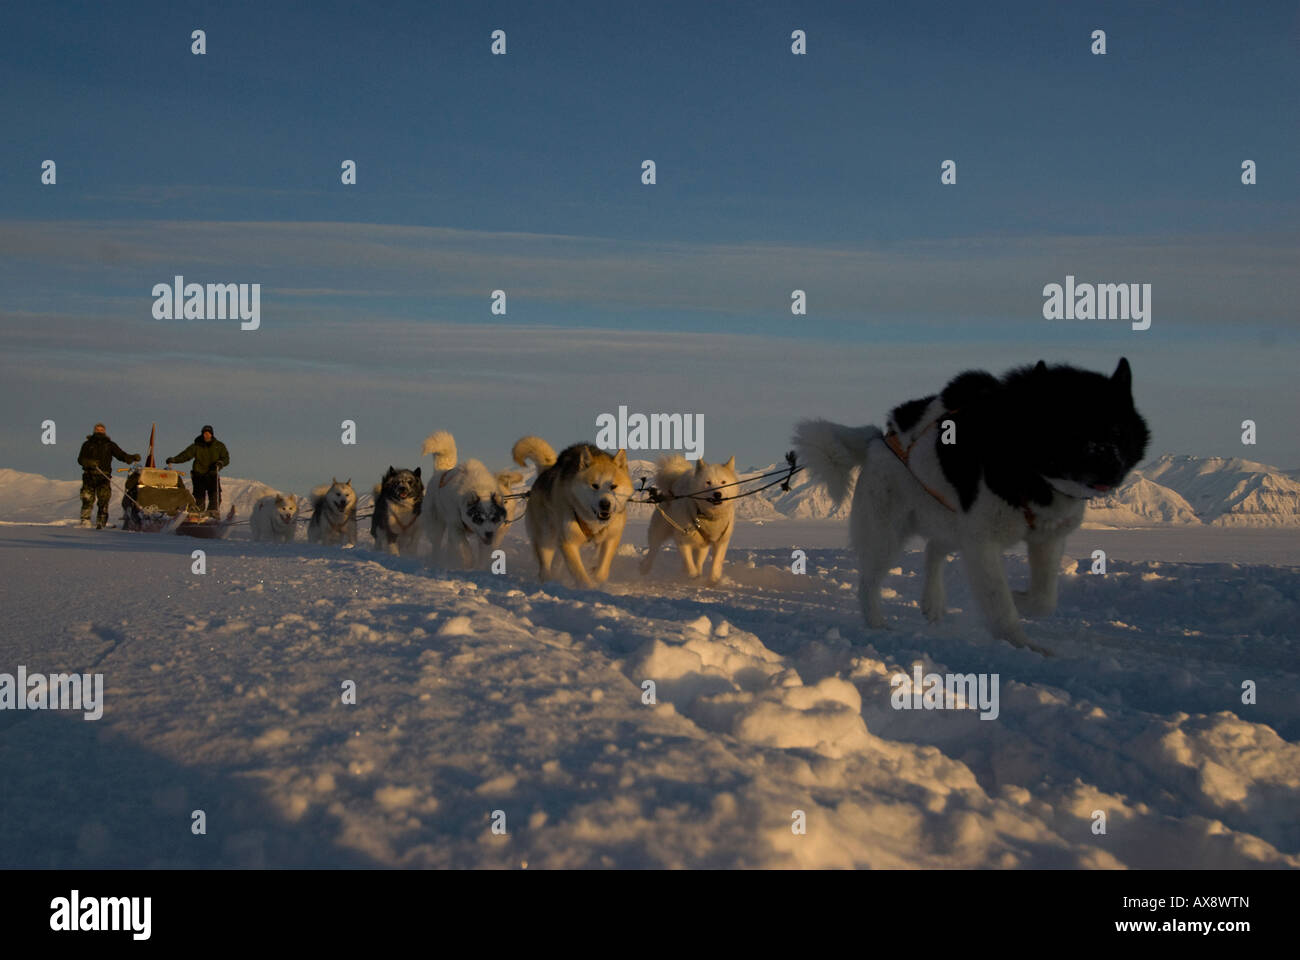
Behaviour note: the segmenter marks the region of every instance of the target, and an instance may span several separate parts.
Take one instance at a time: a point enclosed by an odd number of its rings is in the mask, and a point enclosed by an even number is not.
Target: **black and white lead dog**
[[[374,489],[374,504],[371,527],[376,549],[393,554],[414,555],[418,546],[420,531],[418,523],[424,492],[419,466],[414,470],[396,469],[390,465],[382,480]]]
[[[1047,615],[1056,609],[1059,566],[1066,537],[1082,522],[1086,500],[1114,489],[1143,457],[1149,440],[1148,427],[1132,403],[1130,365],[1123,357],[1111,377],[1065,365],[1039,364],[1013,369],[999,379],[984,371],[968,371],[951,380],[941,393],[906,402],[891,412],[885,433],[873,426],[851,428],[819,419],[799,423],[794,441],[814,480],[823,483],[837,503],[847,498],[857,470],[850,524],[851,541],[860,559],[860,602],[868,626],[883,627],[880,585],[908,537],[915,534],[927,539],[922,611],[933,622],[946,613],[942,572],[949,552],[961,551],[976,600],[995,637],[1046,653],[1028,641],[1017,615]],[[1030,580],[1028,592],[1012,594],[1001,563],[1002,550],[1019,541],[1027,542]]]

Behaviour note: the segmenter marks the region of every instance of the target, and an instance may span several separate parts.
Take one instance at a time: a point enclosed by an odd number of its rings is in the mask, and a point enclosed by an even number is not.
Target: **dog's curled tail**
[[[852,492],[856,470],[865,463],[870,442],[883,436],[881,430],[874,426],[850,427],[819,419],[802,421],[797,425],[793,442],[801,460],[806,466],[813,482],[823,484],[834,501],[838,504],[843,502]]]
[[[555,464],[557,458],[554,450],[550,445],[540,438],[535,436],[525,436],[516,442],[512,450],[512,459],[519,465],[524,467],[531,458],[539,473]]]
[[[441,472],[453,469],[457,464],[458,456],[453,436],[448,431],[436,431],[428,436],[424,441],[422,451],[423,455],[434,454],[434,468]]]
[[[680,454],[676,453],[660,457],[656,465],[654,484],[659,490],[666,493],[671,491],[674,483],[694,470],[694,466]]]

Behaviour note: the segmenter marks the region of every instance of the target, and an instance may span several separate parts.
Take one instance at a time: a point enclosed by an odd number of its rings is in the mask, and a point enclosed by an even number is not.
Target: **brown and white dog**
[[[355,547],[357,533],[356,512],[357,497],[349,479],[341,483],[334,478],[329,486],[323,485],[314,489],[311,495],[312,515],[308,524],[308,541],[329,545],[345,543]]]
[[[539,471],[529,493],[525,521],[539,566],[539,578],[544,582],[555,577],[554,558],[558,549],[578,584],[588,588],[605,581],[621,541],[626,518],[626,504],[633,491],[625,449],[612,456],[589,443],[575,444],[556,455],[552,447],[536,436],[526,436],[513,445],[513,460],[522,466],[531,459]],[[589,575],[583,564],[579,548],[589,543],[598,545],[598,560]]]

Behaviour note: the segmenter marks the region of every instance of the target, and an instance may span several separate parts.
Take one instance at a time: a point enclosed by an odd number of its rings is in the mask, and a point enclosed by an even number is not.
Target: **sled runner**
[[[144,466],[133,466],[129,471],[122,500],[124,529],[143,532],[174,533],[208,539],[224,539],[234,522],[235,507],[231,506],[224,519],[201,511],[183,481],[181,471],[155,468],[153,452],[154,433],[151,428],[149,454]]]

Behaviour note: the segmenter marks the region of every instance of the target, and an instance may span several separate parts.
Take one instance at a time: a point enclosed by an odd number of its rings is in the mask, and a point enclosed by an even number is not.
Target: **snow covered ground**
[[[521,524],[509,534],[507,574],[429,572],[420,561],[355,550],[84,530],[47,521],[70,514],[65,504],[44,522],[0,523],[0,671],[103,673],[104,717],[91,723],[75,712],[0,710],[0,866],[32,866],[957,867],[1300,867],[1300,679],[1296,676],[1300,589],[1291,531],[1189,527],[1155,531],[1080,531],[1069,545],[1078,570],[1063,578],[1059,613],[1027,624],[1030,636],[1058,652],[1050,659],[985,640],[956,558],[948,569],[950,620],[930,628],[918,610],[920,553],[909,553],[889,585],[890,630],[866,631],[856,610],[854,566],[840,522],[783,520],[740,528],[723,584],[712,590],[683,581],[676,555],[665,550],[648,580],[635,571],[645,522],[631,523],[609,585],[593,592],[536,584]],[[996,720],[969,710],[894,710],[890,675],[922,671],[996,674],[1001,696]],[[1097,545],[1109,553],[1105,576],[1086,573]],[[807,574],[791,573],[791,547],[807,550]],[[191,573],[193,549],[206,549],[207,574]],[[1014,586],[1026,577],[1023,557],[1008,556]],[[191,833],[191,814],[205,811],[207,835]],[[342,703],[341,684],[356,682],[356,705]],[[1242,704],[1244,682],[1257,686],[1257,704]],[[650,679],[658,702],[642,702]]]

